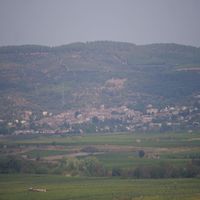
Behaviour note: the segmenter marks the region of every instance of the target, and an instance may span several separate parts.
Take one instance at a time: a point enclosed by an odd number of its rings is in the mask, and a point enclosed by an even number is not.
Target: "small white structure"
[[[48,191],[44,188],[34,188],[30,187],[28,190],[28,191],[37,192],[46,192]]]
[[[48,114],[48,112],[47,111],[43,111],[42,114],[43,116],[47,116]]]

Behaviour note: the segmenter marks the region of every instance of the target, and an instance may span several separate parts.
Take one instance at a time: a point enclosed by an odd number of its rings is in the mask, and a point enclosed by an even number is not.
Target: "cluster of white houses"
[[[31,129],[30,125],[30,121],[32,114],[31,110],[24,113],[24,119],[20,121],[21,120],[16,119],[15,122],[9,122],[8,126],[13,126],[18,123],[21,123],[21,128],[15,130],[15,134],[21,134],[42,133],[46,134],[63,133],[69,133],[75,131],[74,127],[81,127],[81,128],[77,130],[81,133],[85,132],[84,128],[82,128],[81,125],[86,124],[95,124],[95,132],[118,131],[133,131],[140,130],[144,131],[155,130],[159,130],[168,127],[168,128],[173,127],[179,128],[181,126],[187,126],[189,130],[195,127],[200,127],[200,117],[199,108],[195,107],[179,106],[169,106],[162,109],[155,108],[151,105],[147,105],[145,112],[138,111],[131,109],[126,106],[122,106],[117,108],[106,108],[103,104],[98,108],[93,107],[91,108],[87,108],[76,110],[70,110],[54,115],[46,111],[42,111],[42,118],[31,122],[34,123],[35,129]]]

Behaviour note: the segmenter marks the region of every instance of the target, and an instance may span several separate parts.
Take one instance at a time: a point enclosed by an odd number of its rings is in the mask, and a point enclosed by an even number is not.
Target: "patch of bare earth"
[[[178,71],[200,71],[200,67],[185,67],[187,68],[182,68],[175,70]]]

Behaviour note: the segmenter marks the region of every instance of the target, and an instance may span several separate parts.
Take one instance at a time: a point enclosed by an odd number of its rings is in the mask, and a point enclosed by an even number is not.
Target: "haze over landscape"
[[[0,187],[0,200],[7,200],[39,200],[61,200],[66,199],[81,200],[173,200],[177,199],[186,200],[200,200],[200,48],[200,0],[14,0],[0,0]]]
[[[200,27],[199,23],[200,13],[200,4],[199,0],[141,0],[83,0],[41,0],[19,0],[15,1],[9,0],[0,0],[0,27],[1,31],[0,40],[0,45],[11,45],[34,44],[53,46],[61,45],[76,42],[81,42],[101,40],[109,40],[114,41],[129,42],[137,44],[162,43],[176,43],[196,46],[200,46]]]

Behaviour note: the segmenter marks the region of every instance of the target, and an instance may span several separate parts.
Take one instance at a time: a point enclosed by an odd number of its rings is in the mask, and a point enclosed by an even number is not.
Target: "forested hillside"
[[[193,112],[198,113],[199,105],[200,83],[200,48],[193,47],[174,44],[165,44],[137,45],[126,43],[102,41],[101,42],[76,43],[55,47],[51,47],[32,45],[0,47],[0,108],[1,132],[8,132],[12,129],[16,130],[21,129],[31,129],[43,128],[44,123],[50,129],[65,129],[69,128],[70,123],[77,124],[66,119],[61,123],[57,123],[57,127],[49,125],[49,121],[59,119],[59,114],[70,111],[74,113],[76,119],[79,114],[83,123],[94,122],[96,116],[100,122],[104,121],[101,115],[105,115],[104,118],[119,120],[124,117],[107,117],[111,115],[123,115],[122,112],[116,109],[122,107],[129,110],[135,118],[138,110],[140,116],[147,114],[147,109],[154,108],[159,113],[166,108],[173,108],[178,112]],[[198,115],[194,114],[189,117],[191,123],[189,127],[193,126],[193,122],[199,122]],[[161,121],[157,117],[150,122],[157,123]],[[112,110],[104,112],[99,112],[99,108]],[[94,115],[88,112],[92,109],[96,109]],[[104,124],[100,126],[106,127],[109,124]],[[41,121],[44,117],[47,121]],[[187,109],[181,110],[183,106]],[[197,118],[197,121],[191,118]],[[78,130],[83,129],[79,127]],[[131,125],[126,123],[127,126]]]

